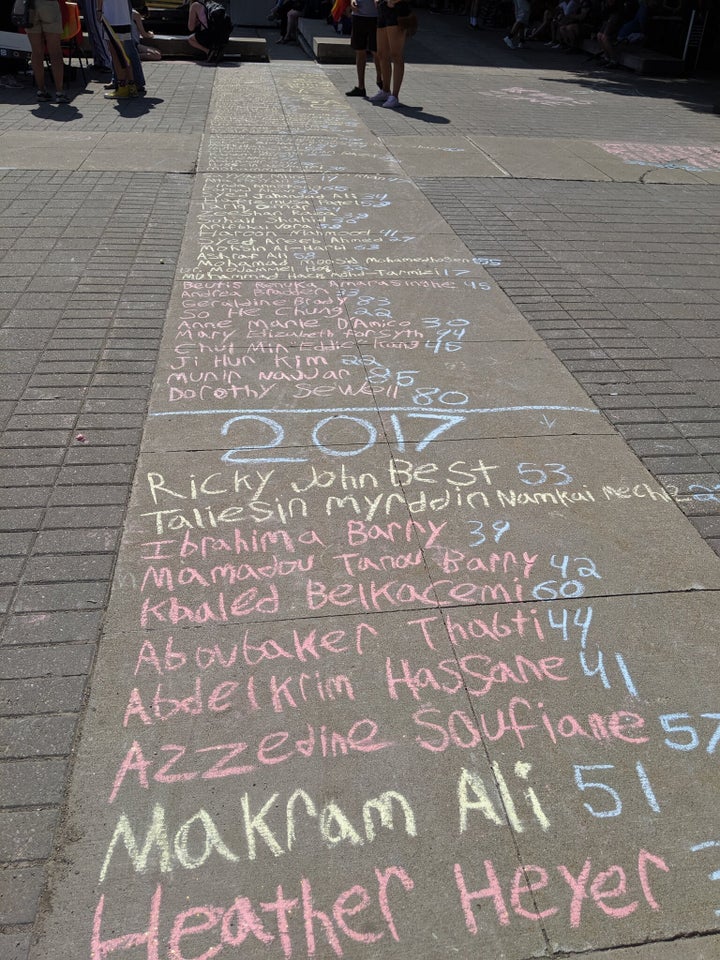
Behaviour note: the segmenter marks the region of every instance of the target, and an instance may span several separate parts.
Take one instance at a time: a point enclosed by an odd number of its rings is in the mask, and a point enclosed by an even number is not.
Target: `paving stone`
[[[77,445],[66,451],[65,463],[70,465],[108,463],[133,464],[137,455],[137,446],[133,444],[125,446],[105,446],[96,448],[91,445]]]
[[[656,475],[664,475],[676,473],[681,474],[688,474],[693,472],[700,473],[708,472],[708,463],[700,456],[677,456],[673,457],[663,456],[646,456],[643,459],[646,466]]]
[[[64,677],[36,677],[8,680],[0,680],[0,713],[4,716],[40,714],[70,712],[77,712],[80,706],[84,689],[85,677]]]
[[[34,554],[85,554],[113,553],[116,549],[120,534],[119,527],[113,528],[69,529],[47,530],[39,532],[34,544]],[[24,552],[30,553],[29,548]]]
[[[56,487],[53,492],[50,503],[50,507],[59,507],[73,505],[79,507],[99,506],[117,504],[125,504],[127,500],[127,485],[113,484],[92,484],[72,487],[65,485]]]
[[[693,524],[700,533],[706,539],[716,540],[720,539],[720,516],[709,516],[705,517],[693,518]]]
[[[646,439],[630,441],[630,445],[637,455],[644,458],[663,455],[667,456],[671,454],[678,455],[694,456],[699,452],[696,445],[683,438],[663,438],[659,439]],[[660,466],[656,462],[644,461],[651,470]]]
[[[124,510],[121,506],[89,506],[85,507],[51,507],[46,511],[43,521],[44,528],[48,529],[117,526],[122,522]],[[2,511],[0,511],[0,524],[2,521]]]
[[[17,582],[24,567],[24,557],[0,557],[0,583],[5,584],[12,584]]]
[[[0,871],[0,924],[9,925],[28,923],[33,921],[42,891],[43,883],[43,870],[39,867],[17,867]]]
[[[4,931],[0,929],[0,955],[6,960],[27,960],[29,952],[32,933],[32,928],[29,924],[26,926],[14,925],[12,929],[8,928]]]
[[[14,602],[14,610],[19,613],[61,610],[80,610],[91,608],[102,609],[108,593],[108,583],[103,581],[82,582],[68,581],[60,583],[31,585],[23,583],[17,590]]]
[[[3,495],[3,504],[5,508],[31,507],[44,506],[48,501],[52,495],[52,487],[44,486],[35,485],[35,486],[24,487],[14,486],[5,488]]]
[[[0,554],[5,557],[22,557],[28,553],[34,540],[35,536],[34,531],[25,531],[23,532],[0,532]]]
[[[12,616],[5,625],[3,633],[5,644],[48,644],[85,641],[97,642],[103,614],[101,610],[93,611],[81,611],[61,610]]]
[[[58,818],[58,811],[55,807],[30,810],[0,810],[0,863],[16,861],[31,861],[47,859],[52,853],[53,838]],[[0,939],[0,955],[4,958],[10,955],[3,952],[2,939]]]
[[[3,646],[0,661],[0,679],[4,680],[56,676],[86,676],[91,665],[95,649],[95,643],[73,643],[69,642],[55,647],[42,646],[12,647],[7,644]]]
[[[49,717],[35,715],[9,718],[0,716],[0,759],[24,758],[58,756],[69,756],[76,727],[77,716],[55,714]],[[75,708],[76,715],[81,701],[77,701]],[[20,709],[26,706],[24,701],[18,704]],[[32,701],[28,701],[27,705],[33,707]]]
[[[13,531],[32,530],[37,529],[42,521],[43,511],[39,510],[5,509],[0,509],[0,531]]]
[[[29,558],[25,567],[23,577],[23,583],[79,582],[109,577],[112,569],[113,559],[110,554],[95,554],[85,553],[81,555],[59,554],[47,554],[43,553]]]
[[[58,804],[62,798],[66,772],[66,761],[62,759],[24,759],[1,763],[2,775],[0,779],[0,807],[19,806],[37,806]],[[25,922],[17,919],[11,922]]]

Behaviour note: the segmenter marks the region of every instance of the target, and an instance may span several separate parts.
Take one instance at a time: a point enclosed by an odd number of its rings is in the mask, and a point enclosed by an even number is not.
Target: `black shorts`
[[[397,26],[398,17],[408,16],[411,11],[411,4],[405,0],[401,0],[391,7],[384,0],[380,0],[377,7],[378,11],[377,26],[378,30],[389,26]]]
[[[212,48],[212,36],[209,29],[207,27],[199,26],[195,29],[194,34],[196,39],[203,47]]]
[[[352,15],[351,22],[351,32],[350,45],[353,50],[376,52],[377,48],[376,38],[377,18]]]

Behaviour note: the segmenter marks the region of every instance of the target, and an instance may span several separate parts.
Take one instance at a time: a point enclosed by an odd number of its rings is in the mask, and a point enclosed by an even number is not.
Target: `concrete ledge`
[[[664,76],[682,76],[685,71],[684,60],[636,45],[619,45],[615,48],[618,63],[623,66],[641,75]],[[600,45],[595,40],[586,40],[583,44],[583,49],[590,54],[596,54],[600,52]]]
[[[355,63],[355,55],[350,46],[350,38],[338,35],[330,25],[321,20],[300,18],[298,25],[298,37],[300,44],[306,52],[320,63]]]
[[[231,36],[225,48],[224,54],[227,59],[241,59],[251,61],[268,61],[267,44],[265,38],[255,37],[239,37]],[[155,34],[154,40],[148,42],[159,49],[164,58],[194,59],[194,54],[185,37]]]

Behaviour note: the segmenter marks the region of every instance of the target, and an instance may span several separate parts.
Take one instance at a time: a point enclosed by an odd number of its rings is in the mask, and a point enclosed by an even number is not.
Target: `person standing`
[[[69,103],[69,98],[64,92],[63,86],[64,76],[64,64],[61,45],[61,38],[63,30],[62,17],[58,0],[35,0],[32,24],[25,29],[31,46],[31,63],[37,90],[37,100],[44,102],[51,101],[54,97],[46,90],[45,71],[45,47],[50,59],[52,73],[56,91],[55,100],[59,103]]]
[[[208,25],[207,14],[207,10],[204,3],[199,0],[193,0],[188,11],[188,28],[191,32],[187,42],[194,48],[207,56],[210,54],[211,39]]]
[[[80,8],[88,38],[93,54],[95,71],[108,74],[112,72],[112,61],[105,33],[98,15],[95,0],[80,0]]]
[[[515,21],[508,35],[504,36],[504,41],[507,46],[512,49],[517,49],[522,48],[530,22],[531,14],[531,5],[530,0],[514,0],[515,16]]]
[[[382,80],[382,89],[370,98],[371,102],[380,104],[386,108],[396,108],[400,106],[399,95],[404,76],[404,48],[408,32],[398,24],[398,18],[407,17],[411,14],[410,3],[406,0],[377,0],[377,52]]]
[[[105,93],[105,99],[124,99],[137,96],[145,92],[145,80],[137,45],[132,34],[132,9],[129,0],[97,0],[97,12],[102,18],[113,62],[114,80],[114,88]]]
[[[366,97],[365,77],[368,54],[372,57],[376,57],[377,49],[377,9],[374,0],[351,0],[351,28],[350,47],[354,49],[357,75],[357,85],[345,94],[348,96],[356,97]],[[382,90],[382,77],[376,59],[377,86]]]

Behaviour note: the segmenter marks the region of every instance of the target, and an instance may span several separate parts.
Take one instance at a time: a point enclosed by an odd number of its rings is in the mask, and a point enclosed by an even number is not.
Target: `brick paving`
[[[59,116],[54,104],[37,104],[33,85],[19,88],[3,88],[0,106],[0,134],[20,130],[39,132],[56,131],[65,136],[71,127],[72,133],[113,131],[127,133],[190,133],[203,131],[215,72],[205,64],[192,62],[178,62],[171,65],[163,63],[148,63],[144,65],[148,94],[146,98],[117,104],[104,100],[102,84],[92,83],[83,89],[76,81],[70,88],[73,94],[72,101]]]
[[[620,432],[651,473],[669,490],[706,540],[720,553],[720,312],[720,188],[708,186],[461,179],[423,179],[417,184],[475,255],[502,260],[501,266],[487,268],[510,298]]]
[[[136,459],[155,363],[189,202],[191,177],[161,174],[22,172],[0,172],[0,353],[3,375],[0,381],[0,484],[4,493],[0,510],[0,588],[2,651],[0,658],[0,860],[5,866],[0,875],[0,958],[11,960],[25,956],[43,882],[43,864],[50,856],[87,684],[100,631]]]

